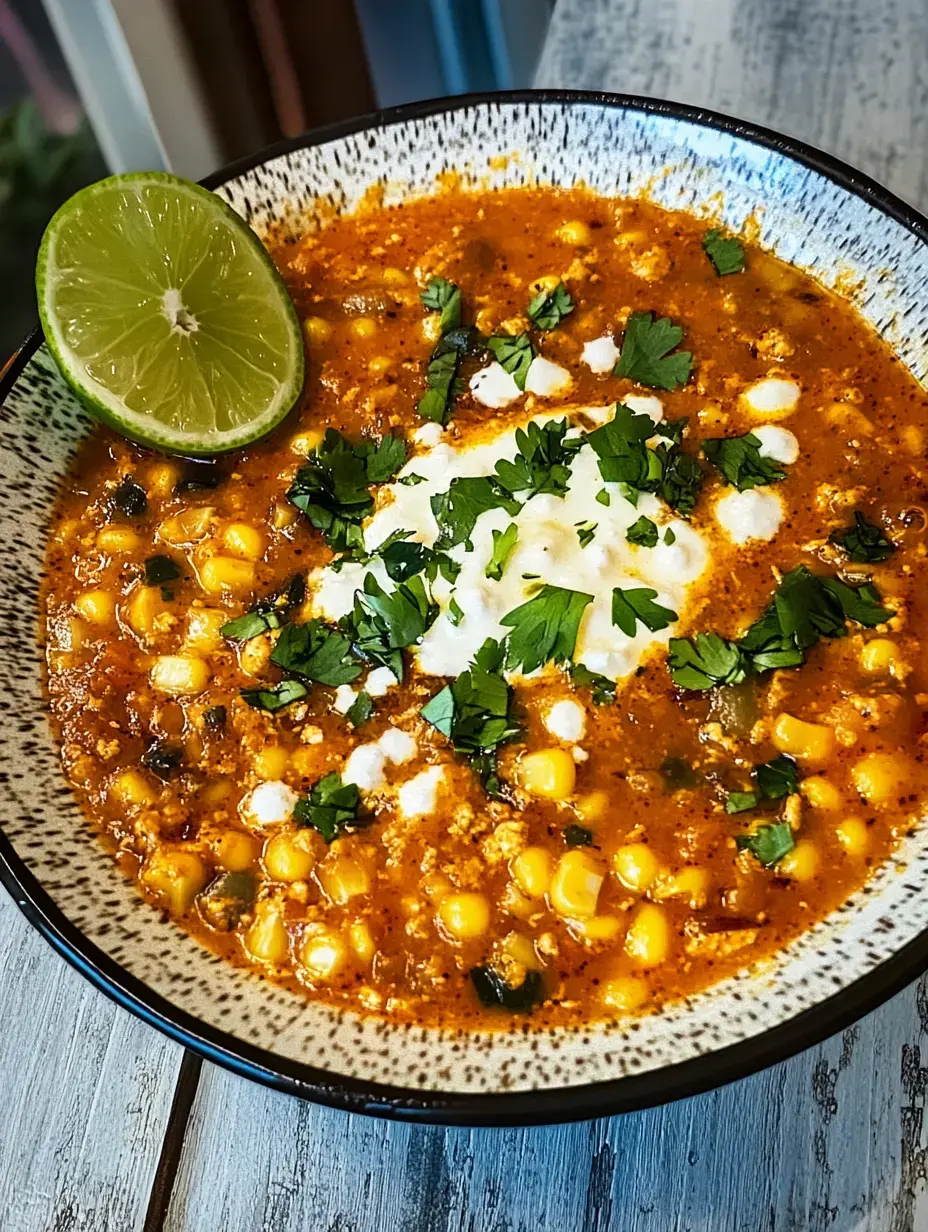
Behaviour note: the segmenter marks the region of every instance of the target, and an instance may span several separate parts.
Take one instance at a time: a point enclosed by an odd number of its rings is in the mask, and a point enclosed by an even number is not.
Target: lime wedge
[[[304,351],[299,323],[285,286],[258,237],[223,200],[198,185],[166,173],[146,172],[109,177],[78,192],[51,219],[40,247],[36,275],[39,312],[46,339],[64,375],[91,412],[131,438],[161,450],[194,455],[216,454],[257,440],[283,419],[301,392],[304,373]]]

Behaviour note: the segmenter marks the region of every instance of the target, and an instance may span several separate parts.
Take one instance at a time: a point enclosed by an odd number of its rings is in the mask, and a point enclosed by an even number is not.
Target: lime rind
[[[205,456],[241,447],[262,438],[284,419],[302,391],[305,360],[300,324],[285,285],[259,238],[225,201],[200,186],[165,172],[147,172],[109,177],[80,191],[57,211],[46,230],[37,259],[36,282],[40,318],[49,348],[65,379],[93,415],[138,442],[168,452]],[[183,279],[200,312],[188,314],[173,283]],[[138,236],[128,234],[139,219],[131,212],[117,213],[120,195],[142,216]],[[144,210],[143,192],[162,210],[154,222]],[[159,251],[159,238],[174,231],[172,242]],[[93,262],[82,261],[80,249],[90,245]],[[70,246],[78,251],[74,265],[66,266]],[[116,268],[113,253],[119,253],[123,268]]]

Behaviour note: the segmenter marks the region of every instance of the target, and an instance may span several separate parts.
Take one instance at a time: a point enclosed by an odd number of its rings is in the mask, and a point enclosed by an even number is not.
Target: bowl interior
[[[605,1107],[660,1098],[657,1073],[735,1045],[747,1045],[871,975],[928,927],[928,897],[919,891],[928,867],[928,836],[916,830],[867,887],[762,970],[740,975],[652,1017],[532,1036],[519,1023],[513,1031],[470,1035],[398,1026],[335,1012],[222,963],[140,901],[96,842],[63,780],[45,714],[41,650],[35,640],[35,612],[48,514],[61,475],[89,424],[43,346],[21,359],[5,382],[0,450],[0,535],[3,541],[0,679],[4,714],[0,728],[6,789],[0,801],[6,881],[60,948],[114,994],[179,1036],[256,1075],[334,1102],[410,1115],[418,1108],[477,1108],[472,1096],[520,1092],[548,1093],[609,1082]],[[211,185],[260,232],[314,225],[332,210],[352,210],[375,185],[389,202],[432,191],[441,175],[454,171],[472,185],[585,184],[604,195],[647,195],[659,204],[713,216],[738,230],[750,218],[761,244],[848,295],[919,380],[926,376],[928,249],[900,207],[886,206],[775,148],[696,118],[619,102],[539,97],[425,106],[382,123],[292,148]],[[581,1091],[561,1097],[560,1115],[581,1115],[595,1106]],[[747,1070],[771,1056],[740,1049],[738,1065]],[[861,1011],[877,985],[854,995]]]

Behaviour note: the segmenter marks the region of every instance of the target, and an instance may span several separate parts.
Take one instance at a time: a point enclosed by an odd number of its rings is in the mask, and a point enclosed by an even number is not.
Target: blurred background
[[[0,357],[0,366],[36,322],[32,268],[43,229],[56,208],[80,187],[108,173],[162,167],[197,180],[224,163],[306,129],[383,107],[433,96],[530,86],[555,0],[0,0]]]

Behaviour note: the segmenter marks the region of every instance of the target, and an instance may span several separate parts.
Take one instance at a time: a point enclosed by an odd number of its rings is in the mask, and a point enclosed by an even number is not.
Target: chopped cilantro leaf
[[[521,984],[515,987],[507,983],[503,976],[490,966],[473,967],[470,972],[471,981],[482,1005],[488,1008],[506,1009],[512,1012],[530,1012],[536,1004],[544,1000],[544,989],[541,973],[537,971],[527,971]]]
[[[598,457],[600,474],[608,482],[626,483],[636,489],[644,489],[649,482],[660,477],[653,464],[653,451],[646,449],[646,442],[654,434],[654,424],[649,416],[635,413],[623,404],[617,404],[613,418],[587,435],[586,439]]]
[[[614,588],[612,594],[612,623],[617,626],[629,637],[635,637],[636,622],[640,621],[651,633],[663,630],[678,619],[677,613],[654,602],[658,592],[649,588]]]
[[[487,347],[506,372],[512,375],[518,389],[524,390],[528,369],[535,356],[535,352],[528,334],[524,333],[517,336],[501,335],[490,337],[487,341]]]
[[[402,649],[418,641],[437,616],[438,609],[429,596],[421,576],[415,576],[405,583],[398,584],[392,592],[386,592],[374,576],[369,573],[364,577],[363,589],[356,592],[354,609],[340,624],[354,644],[356,651],[368,660],[388,666],[399,682],[403,680]]]
[[[319,832],[327,844],[332,842],[346,827],[359,824],[358,812],[360,804],[359,788],[353,783],[343,783],[340,774],[332,771],[312,786],[308,796],[298,800],[294,808],[293,819],[298,828],[312,827]]]
[[[572,658],[581,620],[587,605],[593,601],[592,595],[546,584],[538,594],[503,617],[500,624],[512,630],[505,641],[505,665],[507,670],[520,668],[524,673],[530,673],[548,661],[561,662]]]
[[[798,772],[795,760],[785,755],[781,755],[768,762],[756,766],[753,771],[761,796],[766,799],[780,799],[796,793],[798,786]]]
[[[665,545],[670,546],[676,542],[676,535],[672,528],[668,527],[665,531],[663,541]]]
[[[596,495],[595,500],[606,507],[610,507],[611,500],[610,495],[606,489],[601,489]]]
[[[357,729],[373,715],[374,705],[372,698],[366,691],[361,691],[347,711],[346,716],[353,726]]]
[[[286,620],[292,609],[301,605],[305,597],[305,579],[302,574],[296,574],[283,588],[258,602],[253,609],[239,617],[225,623],[220,627],[220,635],[231,640],[245,641],[271,630],[279,629]]]
[[[726,812],[733,815],[755,808],[762,798],[758,791],[733,791],[728,794],[725,802]]]
[[[702,442],[703,452],[727,482],[739,491],[745,491],[754,487],[778,482],[786,477],[786,472],[773,459],[761,455],[760,450],[762,443],[752,432],[740,437],[707,439]]]
[[[662,468],[661,478],[656,490],[669,506],[684,516],[688,516],[693,511],[704,476],[702,469],[697,459],[674,444],[668,446],[660,444],[654,452],[660,461]]]
[[[308,692],[306,685],[296,679],[286,679],[273,686],[261,689],[247,690],[241,690],[241,697],[251,706],[256,709],[274,712],[306,696]]]
[[[458,375],[461,359],[470,346],[475,332],[468,328],[458,328],[445,333],[437,343],[432,353],[426,375],[428,389],[417,404],[417,413],[424,418],[445,425],[452,409],[454,397],[462,391],[463,386]]]
[[[428,310],[440,312],[440,327],[442,334],[458,328],[461,323],[462,299],[460,289],[454,284],[441,277],[433,277],[420,295],[421,302]]]
[[[658,529],[655,523],[645,516],[640,516],[632,525],[627,528],[626,535],[627,541],[633,544],[649,548],[655,547],[658,541]]]
[[[578,847],[591,846],[593,843],[593,833],[589,829],[575,824],[571,824],[566,827],[563,832],[564,840],[568,847]]]
[[[492,533],[493,545],[491,562],[486,566],[485,575],[488,579],[497,581],[501,580],[504,568],[515,547],[518,536],[518,528],[515,523],[511,523],[504,531],[494,529]]]
[[[246,641],[265,633],[270,629],[279,627],[279,620],[274,612],[262,612],[255,609],[223,624],[220,630],[221,635],[231,640]]]
[[[581,663],[572,663],[570,667],[570,676],[573,683],[581,687],[589,687],[591,691],[591,701],[597,705],[605,705],[615,703],[617,686],[615,681],[606,676],[591,670]]]
[[[178,565],[171,557],[164,555],[156,555],[146,559],[144,563],[144,571],[145,583],[147,587],[159,586],[181,577],[181,571]]]
[[[677,445],[681,444],[688,422],[688,417],[684,416],[672,421],[659,421],[654,428],[654,434],[668,440]]]
[[[569,464],[573,457],[587,443],[582,436],[564,439],[569,428],[568,420],[558,421],[549,421],[542,425],[533,422],[528,424],[526,429],[517,429],[515,439],[520,454],[513,460],[503,459],[496,464],[495,476],[501,486],[509,493],[525,493],[524,500],[543,492],[562,496],[566,493],[569,479]]]
[[[435,547],[441,550],[463,543],[471,550],[470,536],[478,517],[488,510],[501,507],[512,516],[519,512],[521,504],[508,493],[497,480],[487,476],[454,478],[446,492],[433,495],[430,502],[432,512],[438,524],[440,532]]]
[[[887,560],[896,549],[896,545],[884,534],[880,527],[867,521],[860,512],[854,512],[854,525],[841,531],[833,532],[829,537],[829,541],[842,549],[850,560],[859,563],[878,563]]]
[[[397,483],[403,486],[417,486],[417,485],[428,481],[422,476],[411,472],[410,474],[398,479]]]
[[[595,533],[598,527],[598,523],[588,522],[577,523],[576,526],[578,538],[581,549],[586,548],[595,536]]]
[[[575,306],[564,283],[560,281],[552,291],[540,291],[529,303],[527,313],[533,325],[539,330],[548,331],[557,327],[563,319],[573,311]]]
[[[761,826],[749,834],[736,836],[736,843],[739,849],[749,850],[763,867],[771,867],[784,858],[796,846],[791,827],[783,821]]]
[[[452,596],[449,602],[448,611],[448,618],[453,627],[459,626],[464,617],[464,613],[456,599]]]
[[[324,624],[321,620],[314,619],[304,624],[285,626],[270,656],[271,662],[285,670],[314,682],[334,687],[354,681],[361,673],[361,666],[353,652],[350,640],[340,632]]]
[[[683,339],[683,330],[666,318],[655,319],[651,312],[633,312],[628,319],[619,359],[614,370],[614,375],[628,378],[647,387],[671,390],[686,382],[692,369],[692,355],[688,352],[675,350]]]
[[[697,635],[693,638],[670,638],[668,666],[673,681],[678,687],[694,690],[704,690],[720,685],[741,683],[749,672],[749,663],[738,646],[713,633]]]
[[[702,246],[718,275],[723,276],[741,272],[745,269],[745,256],[743,244],[738,238],[724,235],[719,229],[713,228],[706,233],[703,239]]]

